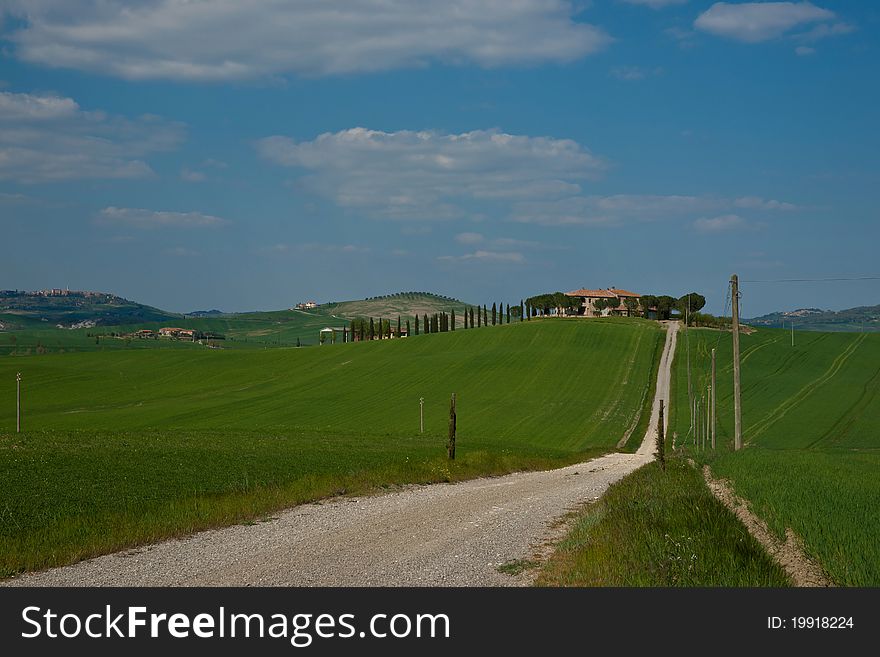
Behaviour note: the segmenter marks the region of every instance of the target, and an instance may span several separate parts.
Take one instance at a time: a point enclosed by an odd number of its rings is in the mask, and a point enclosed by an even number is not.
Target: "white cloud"
[[[146,115],[133,119],[108,115],[104,112],[83,110],[73,99],[59,96],[6,92],[0,92],[0,178],[26,183],[95,178],[138,178],[152,175],[152,170],[142,158],[150,153],[172,150],[183,140],[184,130],[181,124],[168,122],[154,116]]]
[[[614,226],[629,223],[683,217],[724,207],[728,203],[723,200],[705,197],[678,195],[639,195],[621,194],[609,196],[577,196],[551,201],[526,202],[515,205],[511,219],[518,222],[546,225]]]
[[[835,23],[822,23],[807,32],[801,34],[795,35],[795,38],[803,42],[812,43],[827,38],[846,35],[856,31],[856,26],[842,22]]]
[[[815,48],[811,47],[803,46],[799,46],[795,48],[795,53],[800,56],[806,56],[814,54],[816,52]]]
[[[572,140],[511,135],[496,131],[476,131],[459,134],[403,131],[389,133],[358,128],[338,132],[322,134],[312,141],[298,142],[286,137],[274,136],[260,140],[256,146],[263,157],[278,164],[303,170],[307,173],[297,181],[299,186],[335,201],[340,206],[364,211],[372,216],[404,220],[444,219],[477,216],[467,207],[475,203],[508,206],[515,201],[538,198],[553,199],[580,193],[582,181],[596,178],[605,168],[606,163]]]
[[[180,212],[156,211],[144,209],[122,208],[110,206],[101,210],[97,218],[98,223],[105,225],[126,226],[145,229],[167,227],[192,228],[217,227],[229,223],[227,220],[199,212]]]
[[[708,196],[619,194],[610,196],[584,195],[549,201],[524,202],[515,205],[511,218],[516,222],[549,225],[619,226],[627,224],[663,220],[688,219],[702,214],[740,208],[761,212],[776,211],[789,211],[798,209],[795,204],[751,196],[729,199]]]
[[[482,234],[471,232],[463,232],[465,233],[460,233],[455,236],[456,241],[462,244],[476,244],[485,240]]]
[[[208,179],[207,178],[206,174],[200,171],[187,168],[183,168],[180,173],[181,179],[188,182],[202,182]]]
[[[699,30],[748,43],[755,43],[770,40],[784,35],[793,29],[814,23],[832,21],[836,15],[832,12],[807,2],[759,2],[735,3],[717,2],[697,18],[693,25]]]
[[[798,209],[797,205],[787,202],[783,202],[771,199],[764,199],[760,197],[750,196],[737,198],[732,205],[738,208],[743,208],[761,210],[771,210],[792,211]]]
[[[646,77],[646,72],[644,69],[634,66],[617,66],[611,68],[610,75],[620,80],[629,81],[635,81],[643,79]]]
[[[625,4],[640,5],[649,7],[652,9],[657,10],[668,6],[685,4],[689,0],[622,0]]]
[[[579,8],[570,0],[518,0],[514,2],[475,0],[339,0],[330,4],[324,0],[215,0],[211,2],[171,0],[0,0],[0,21],[4,10],[24,22],[23,26],[6,33],[17,57],[31,63],[98,72],[129,79],[225,80],[289,74],[316,75],[359,73],[420,66],[436,61],[451,64],[474,63],[483,67],[572,61],[602,49],[612,40],[602,29],[573,19]]]
[[[721,232],[742,229],[750,226],[746,220],[739,216],[734,214],[730,214],[709,218],[701,218],[696,220],[693,225],[698,231],[706,233]]]
[[[476,262],[504,264],[521,264],[525,263],[525,258],[522,253],[516,252],[504,252],[484,250],[477,250],[477,251],[458,256],[447,255],[438,257],[438,260],[445,261],[454,261],[465,262],[469,261]]]

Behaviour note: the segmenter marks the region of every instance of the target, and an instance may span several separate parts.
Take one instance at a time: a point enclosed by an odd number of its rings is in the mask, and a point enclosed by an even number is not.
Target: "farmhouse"
[[[307,301],[305,302],[301,302],[295,305],[295,309],[302,310],[307,310],[317,308],[318,304],[314,301]]]
[[[579,298],[581,303],[576,313],[579,316],[607,316],[611,315],[624,316],[629,316],[633,314],[627,304],[633,307],[633,311],[640,309],[641,295],[611,286],[604,289],[588,289],[584,288],[565,293],[567,296]],[[618,299],[619,303],[617,307],[599,310],[594,306],[599,299],[606,300]],[[634,307],[632,301],[636,301]]]
[[[163,337],[182,338],[194,340],[195,336],[195,331],[193,330],[174,327],[166,327],[159,330],[159,335]]]

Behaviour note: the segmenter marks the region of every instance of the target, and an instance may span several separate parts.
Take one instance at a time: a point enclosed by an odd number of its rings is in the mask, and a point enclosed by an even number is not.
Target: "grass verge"
[[[522,470],[555,468],[602,454],[606,448],[566,451],[498,445],[491,448],[459,444],[457,459],[450,463],[445,456],[445,440],[345,434],[330,437],[310,433],[280,434],[166,431],[138,432],[56,432],[0,436],[0,479],[3,491],[0,501],[0,577],[72,563],[90,557],[211,528],[255,520],[286,507],[338,495],[373,493],[397,485],[449,482]]]
[[[789,586],[788,577],[729,510],[713,497],[698,471],[681,459],[669,459],[665,473],[655,461],[613,484],[599,501],[582,509],[569,533],[543,568],[536,581],[538,586]]]

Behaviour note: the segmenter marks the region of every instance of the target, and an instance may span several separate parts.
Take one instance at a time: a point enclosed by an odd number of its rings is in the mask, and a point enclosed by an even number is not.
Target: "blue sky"
[[[279,309],[308,298],[328,302],[404,290],[436,291],[474,302],[511,301],[536,293],[613,285],[644,293],[704,292],[712,311],[721,312],[731,272],[746,280],[878,275],[879,93],[880,6],[868,1],[718,3],[690,0],[344,1],[0,0],[0,288],[68,287],[108,291],[174,311]],[[880,283],[744,284],[743,315],[807,306],[837,308],[880,303]]]

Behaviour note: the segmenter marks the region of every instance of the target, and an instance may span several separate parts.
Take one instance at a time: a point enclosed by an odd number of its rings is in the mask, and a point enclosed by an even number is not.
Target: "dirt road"
[[[580,464],[550,471],[521,473],[458,483],[416,487],[385,495],[342,499],[295,507],[266,522],[202,532],[194,535],[9,580],[6,585],[45,586],[198,586],[202,585],[455,586],[521,585],[529,582],[529,575],[511,576],[497,571],[498,565],[532,558],[541,545],[554,536],[554,521],[582,503],[598,498],[611,484],[652,459],[660,399],[668,399],[670,371],[679,325],[669,322],[648,432],[636,454],[614,453]]]

